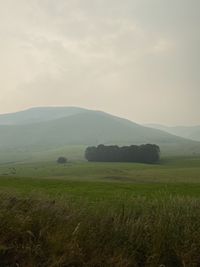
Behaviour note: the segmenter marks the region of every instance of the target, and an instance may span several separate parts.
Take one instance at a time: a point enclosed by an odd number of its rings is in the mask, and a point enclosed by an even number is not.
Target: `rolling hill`
[[[40,107],[42,108],[37,107],[36,108],[32,108],[27,110],[21,111],[14,113],[4,114],[0,114],[0,125],[16,125],[21,124],[19,125],[36,123],[58,119],[64,117],[66,117],[86,111],[86,109],[74,107]]]
[[[95,111],[72,107],[60,108],[37,108],[12,114],[0,115],[0,149],[2,152],[0,159],[5,158],[10,160],[22,159],[21,155],[23,154],[23,161],[27,158],[32,158],[34,154],[41,155],[48,158],[50,154],[65,152],[64,148],[75,147],[85,147],[91,145],[97,145],[101,143],[106,144],[115,144],[122,145],[152,143],[158,144],[164,154],[183,155],[190,155],[200,152],[200,142],[185,139],[165,132],[160,130],[142,126],[133,122],[99,111]],[[81,151],[83,157],[83,148]],[[15,152],[15,157],[12,156]]]
[[[3,151],[21,151],[46,151],[53,150],[68,146],[80,146],[97,145],[101,143],[106,144],[113,144],[126,145],[133,144],[154,143],[159,145],[164,153],[177,154],[191,154],[200,152],[200,143],[182,138],[176,136],[157,129],[142,126],[125,119],[120,118],[100,111],[95,111],[72,107],[63,107],[49,108],[36,108],[12,114],[0,115],[0,149]]]
[[[175,135],[185,138],[197,141],[200,141],[200,126],[173,126],[173,127],[156,124],[149,124],[145,125],[147,126],[164,131],[169,133]]]

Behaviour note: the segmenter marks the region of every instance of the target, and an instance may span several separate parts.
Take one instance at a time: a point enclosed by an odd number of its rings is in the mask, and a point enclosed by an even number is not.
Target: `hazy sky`
[[[0,0],[0,113],[11,112],[34,106],[49,106],[53,105],[78,106],[101,110],[125,117],[140,123],[151,122],[169,124],[200,124],[200,0],[194,0],[35,0]]]

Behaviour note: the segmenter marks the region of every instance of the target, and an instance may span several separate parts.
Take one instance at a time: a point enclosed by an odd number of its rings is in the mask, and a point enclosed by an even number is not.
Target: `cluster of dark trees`
[[[156,163],[159,161],[160,157],[160,147],[154,144],[145,144],[143,145],[138,145],[140,146],[135,145],[127,146],[120,147],[116,145],[110,146],[100,145],[96,147],[88,147],[85,152],[85,156],[88,161],[101,162],[128,162],[149,163]]]

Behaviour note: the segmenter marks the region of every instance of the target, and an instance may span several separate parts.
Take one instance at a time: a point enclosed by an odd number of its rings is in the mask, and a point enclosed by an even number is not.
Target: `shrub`
[[[57,159],[57,163],[62,164],[68,163],[67,162],[67,158],[62,156]]]

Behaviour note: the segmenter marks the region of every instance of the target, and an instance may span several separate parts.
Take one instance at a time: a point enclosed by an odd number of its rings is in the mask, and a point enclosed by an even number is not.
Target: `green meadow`
[[[56,162],[24,163],[13,164],[11,163],[0,165],[0,188],[4,191],[14,191],[25,194],[40,193],[53,196],[71,197],[78,198],[78,197],[100,199],[110,198],[121,195],[131,196],[138,196],[153,197],[163,193],[169,195],[181,195],[198,197],[200,192],[200,159],[196,157],[192,158],[166,158],[162,160],[160,164],[155,165],[126,163],[99,163],[77,162],[70,162],[66,164],[57,164]]]
[[[44,267],[84,266],[99,267],[104,266],[131,267],[150,266],[183,267],[187,266],[196,267],[200,266],[200,157],[175,157],[173,158],[163,158],[159,164],[154,165],[127,163],[90,163],[83,161],[72,161],[66,164],[58,164],[54,161],[10,163],[0,165],[0,258],[1,266]]]

